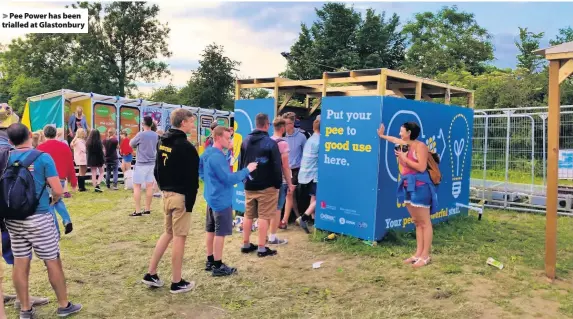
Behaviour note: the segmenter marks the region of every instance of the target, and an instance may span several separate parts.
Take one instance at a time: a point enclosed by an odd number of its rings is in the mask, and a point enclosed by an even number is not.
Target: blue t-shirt
[[[298,177],[299,184],[307,184],[314,181],[316,183],[318,183],[318,158],[319,150],[320,134],[314,133],[308,140],[305,145],[302,157],[301,166]]]
[[[36,214],[45,213],[50,213],[49,193],[47,181],[47,178],[59,176],[58,174],[55,163],[50,155],[46,153],[40,155],[28,169],[30,170],[35,181],[36,196],[39,196],[45,184],[46,186],[40,199],[39,204],[36,210]],[[8,161],[9,165],[13,164],[17,160],[23,161],[30,153],[30,150],[26,150],[22,151],[18,150],[13,150]]]

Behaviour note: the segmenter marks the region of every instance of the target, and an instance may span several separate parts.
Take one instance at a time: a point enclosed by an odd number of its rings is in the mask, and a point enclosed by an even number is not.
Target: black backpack
[[[18,160],[6,167],[0,178],[0,218],[11,220],[24,220],[35,213],[41,197],[46,188],[45,183],[39,196],[36,196],[35,180],[28,168],[43,152],[35,150],[31,150],[29,154],[22,160]]]

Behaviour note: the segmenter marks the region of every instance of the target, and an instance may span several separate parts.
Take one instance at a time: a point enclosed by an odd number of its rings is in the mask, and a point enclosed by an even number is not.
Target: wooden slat
[[[468,107],[473,108],[475,107],[475,102],[474,97],[475,99],[474,93],[471,93],[467,96],[468,100]]]
[[[425,94],[422,95],[423,100],[427,101],[432,102],[433,100],[429,95]]]
[[[549,279],[554,280],[556,275],[557,234],[557,215],[558,193],[558,169],[560,126],[560,101],[559,72],[560,64],[559,60],[551,60],[549,64],[548,117],[548,130],[547,139],[548,143],[547,164],[547,182],[546,205],[546,241],[545,266],[546,274]]]
[[[573,75],[573,58],[563,63],[565,64],[562,64],[559,70],[559,78],[558,82],[561,83],[567,79],[572,73]]]

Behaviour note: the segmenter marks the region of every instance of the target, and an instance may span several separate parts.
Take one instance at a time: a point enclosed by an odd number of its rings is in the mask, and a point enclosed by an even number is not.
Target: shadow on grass
[[[459,261],[466,265],[483,265],[488,257],[492,257],[502,262],[506,267],[519,266],[525,266],[534,270],[544,270],[545,232],[545,216],[489,210],[479,222],[474,214],[466,217],[457,217],[434,226],[434,235],[432,251],[432,256],[451,261]],[[371,246],[359,239],[347,236],[339,235],[336,240],[326,243],[335,250],[347,253],[377,257],[409,257],[416,249],[415,233],[391,231],[377,245]],[[571,243],[573,239],[573,223],[569,217],[560,217],[558,236],[558,260],[557,269],[560,276],[568,276],[573,268],[573,251]],[[321,242],[329,234],[318,229],[312,237],[312,241]]]

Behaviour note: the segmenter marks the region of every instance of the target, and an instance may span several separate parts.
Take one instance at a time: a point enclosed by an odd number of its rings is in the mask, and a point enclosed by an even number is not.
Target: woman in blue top
[[[418,124],[414,122],[405,122],[400,129],[400,138],[384,135],[385,126],[381,123],[378,133],[379,137],[397,145],[395,153],[398,158],[401,178],[398,187],[398,197],[404,196],[404,202],[409,213],[415,225],[417,248],[415,254],[403,262],[406,264],[411,264],[414,268],[418,268],[428,264],[431,260],[429,255],[433,236],[433,230],[430,217],[431,209],[435,210],[437,204],[437,200],[435,186],[429,176],[427,162],[428,162],[429,150],[426,144],[417,140],[421,130]]]

